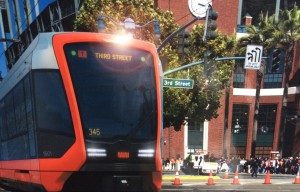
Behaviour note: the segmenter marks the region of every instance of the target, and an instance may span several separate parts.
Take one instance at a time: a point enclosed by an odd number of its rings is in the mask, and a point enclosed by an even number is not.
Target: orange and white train
[[[161,151],[162,127],[161,85],[160,81],[162,73],[161,67],[155,46],[147,42],[132,39],[126,43],[109,34],[74,32],[62,33],[40,33],[25,51],[0,84],[0,184],[9,187],[27,191],[155,191],[161,189],[162,179]]]

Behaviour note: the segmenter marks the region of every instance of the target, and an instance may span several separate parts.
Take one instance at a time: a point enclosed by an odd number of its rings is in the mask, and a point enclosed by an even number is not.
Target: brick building
[[[188,124],[183,126],[181,130],[177,132],[172,128],[164,128],[163,158],[176,157],[186,158],[188,154],[199,150],[212,154],[216,157],[229,156],[240,156],[249,158],[252,151],[252,144],[253,134],[256,135],[256,141],[255,154],[265,157],[270,156],[270,151],[278,151],[283,149],[284,155],[293,156],[298,156],[300,151],[299,147],[300,141],[299,119],[295,118],[295,115],[299,115],[300,81],[300,57],[295,54],[295,58],[291,74],[289,78],[289,83],[287,109],[287,118],[281,121],[283,95],[284,89],[284,80],[285,76],[283,66],[276,73],[271,73],[269,69],[269,61],[266,61],[264,73],[262,77],[259,100],[259,113],[257,123],[257,134],[253,133],[256,95],[257,70],[243,70],[243,62],[237,60],[230,87],[224,91],[224,95],[221,99],[221,107],[218,112],[219,117],[208,122],[198,122],[195,120],[187,119]],[[219,12],[218,23],[218,30],[227,35],[236,34],[237,38],[244,34],[244,24],[251,25],[251,16],[247,15],[243,19],[241,13],[243,0],[225,0],[223,1],[212,1],[213,9]],[[158,0],[156,5],[165,10],[169,10],[173,12],[176,20],[181,26],[193,19],[188,7],[188,0]],[[299,44],[294,51],[297,52],[300,50]],[[282,137],[284,145],[279,142]],[[283,127],[288,130],[283,133]],[[281,67],[285,61],[281,61]]]

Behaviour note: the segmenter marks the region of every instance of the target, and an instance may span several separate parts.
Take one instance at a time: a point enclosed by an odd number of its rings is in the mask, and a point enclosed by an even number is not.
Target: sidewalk
[[[181,180],[207,180],[209,176],[210,175],[198,175],[194,174],[194,175],[186,173],[185,174],[185,170],[180,170],[179,172],[179,176]],[[176,172],[177,171],[171,170],[164,170],[163,173],[163,180],[166,181],[174,180]],[[274,179],[283,177],[292,178],[292,179],[296,177],[296,175],[288,174],[270,174],[272,180],[272,178]],[[246,173],[242,172],[244,173],[238,173],[240,179],[251,179],[251,175],[250,173]],[[213,176],[213,179],[217,179],[216,180],[225,178],[224,177],[224,173],[222,172],[223,173],[219,173],[215,176]],[[259,178],[265,178],[266,174],[265,173],[263,173],[258,174]],[[230,173],[228,174],[230,179],[234,178],[235,173]]]

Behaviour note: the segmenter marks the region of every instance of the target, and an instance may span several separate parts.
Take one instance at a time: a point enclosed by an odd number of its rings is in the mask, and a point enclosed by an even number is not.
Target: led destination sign
[[[132,61],[132,56],[130,55],[117,54],[105,53],[97,53],[96,51],[95,56],[98,59],[115,60],[122,61]]]

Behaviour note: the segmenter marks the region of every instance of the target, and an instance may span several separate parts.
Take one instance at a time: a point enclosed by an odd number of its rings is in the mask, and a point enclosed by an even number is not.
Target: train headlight
[[[153,149],[140,149],[142,150],[138,150],[138,157],[153,157],[154,155],[155,150]]]
[[[90,148],[88,148],[87,151],[87,155],[91,157],[105,157],[107,156],[106,149]]]

